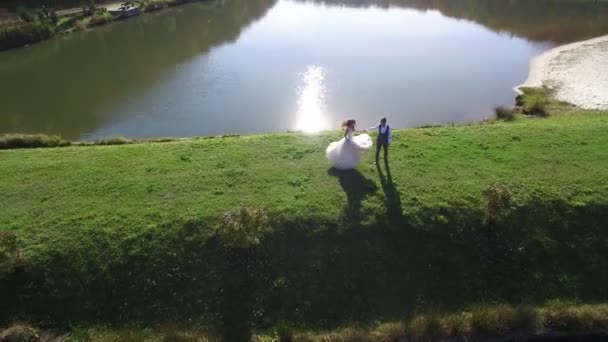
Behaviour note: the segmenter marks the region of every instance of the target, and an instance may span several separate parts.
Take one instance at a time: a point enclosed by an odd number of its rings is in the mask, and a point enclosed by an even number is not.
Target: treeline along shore
[[[94,0],[88,2],[81,2],[82,6],[69,9],[57,10],[39,6],[30,8],[22,6],[16,8],[16,18],[5,23],[0,22],[0,51],[22,47],[43,41],[59,34],[67,34],[77,31],[83,31],[90,28],[105,25],[122,18],[112,14],[107,9],[107,5],[117,7],[120,2],[96,4]],[[137,0],[133,1],[125,1],[133,4],[142,13],[155,12],[174,6],[195,2],[202,2],[211,0]]]

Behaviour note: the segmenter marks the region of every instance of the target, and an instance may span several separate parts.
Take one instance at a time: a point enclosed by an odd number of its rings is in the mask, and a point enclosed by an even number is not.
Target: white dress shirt
[[[387,134],[388,132],[388,142],[389,144],[392,143],[392,130],[389,125],[385,125],[379,124],[377,125],[376,125],[367,129],[368,131],[372,131],[373,130],[378,131],[378,128],[380,128],[380,133],[383,134]]]

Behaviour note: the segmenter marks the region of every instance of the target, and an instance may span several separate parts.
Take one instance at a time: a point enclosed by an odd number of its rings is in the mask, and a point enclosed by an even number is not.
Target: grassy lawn
[[[234,334],[271,330],[281,325],[296,330],[334,329],[343,325],[411,319],[420,314],[459,312],[479,305],[540,306],[559,299],[579,303],[602,303],[608,299],[608,245],[608,113],[577,110],[561,104],[549,103],[547,119],[518,116],[515,121],[412,129],[395,131],[389,166],[375,167],[370,152],[356,172],[331,171],[324,155],[325,147],[341,134],[280,134],[180,140],[160,143],[137,143],[118,146],[76,146],[53,148],[0,150],[0,295],[4,295],[0,321],[19,319],[67,324],[159,324],[169,322],[215,328]]]

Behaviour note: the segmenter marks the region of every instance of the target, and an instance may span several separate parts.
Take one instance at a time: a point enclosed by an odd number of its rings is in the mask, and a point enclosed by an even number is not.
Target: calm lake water
[[[372,125],[385,114],[393,127],[411,127],[425,124],[466,121],[487,117],[495,106],[513,103],[513,87],[526,79],[530,58],[555,45],[584,39],[608,33],[608,4],[577,1],[480,0],[384,1],[217,0],[191,4],[80,33],[57,38],[28,48],[0,53],[0,132],[53,133],[72,139],[90,139],[118,135],[133,137],[186,136],[295,130],[311,132],[335,128],[344,118],[356,118],[362,126]]]

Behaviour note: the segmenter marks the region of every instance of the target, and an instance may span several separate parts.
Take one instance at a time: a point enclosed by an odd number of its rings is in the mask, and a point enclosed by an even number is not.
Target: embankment
[[[23,320],[63,326],[179,324],[221,330],[227,340],[238,340],[252,332],[279,329],[332,329],[344,325],[406,319],[429,312],[461,312],[481,303],[540,305],[556,300],[595,303],[608,301],[608,249],[608,158],[608,118],[605,112],[578,111],[542,118],[517,117],[515,121],[395,131],[389,168],[376,169],[369,154],[357,171],[341,173],[330,170],[323,151],[329,142],[340,134],[275,134],[105,146],[75,146],[40,149],[0,150],[0,256],[1,321]],[[596,329],[608,320],[586,326],[583,313],[563,329]],[[489,333],[506,333],[510,325],[489,325]],[[452,330],[445,334],[466,335],[476,332]]]

